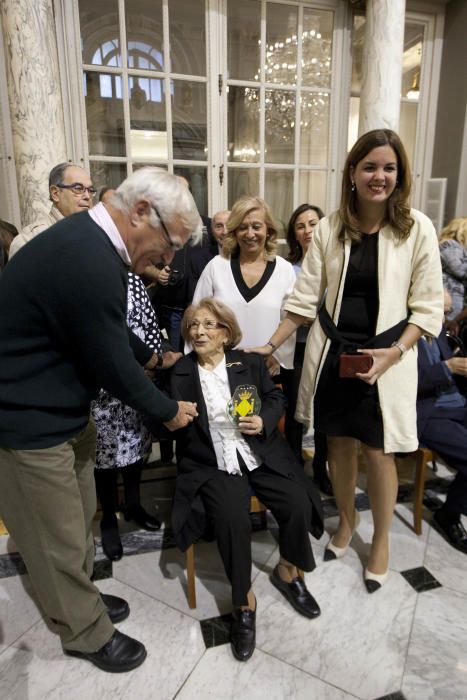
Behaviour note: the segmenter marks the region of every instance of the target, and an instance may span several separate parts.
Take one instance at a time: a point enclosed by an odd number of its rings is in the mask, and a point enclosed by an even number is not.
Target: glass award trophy
[[[232,423],[237,427],[239,419],[249,416],[258,415],[261,409],[261,403],[256,386],[252,385],[238,385],[233,395],[227,405],[227,412]]]

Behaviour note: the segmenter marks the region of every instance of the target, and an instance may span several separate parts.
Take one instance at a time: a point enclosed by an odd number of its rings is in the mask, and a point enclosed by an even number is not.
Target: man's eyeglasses
[[[96,195],[97,191],[93,186],[87,187],[80,183],[74,183],[67,185],[61,183],[56,185],[61,189],[67,189],[71,190],[74,194],[78,196],[82,196],[87,191],[92,198]]]
[[[151,204],[151,208],[153,209],[157,216],[159,220],[160,224],[165,236],[167,244],[171,249],[176,250],[180,250],[184,247],[181,243],[173,241],[165,224],[156,206]]]
[[[213,330],[226,327],[224,325],[215,321],[207,319],[208,320],[202,321],[194,320],[188,323],[188,330],[198,330],[202,324],[205,330]]]

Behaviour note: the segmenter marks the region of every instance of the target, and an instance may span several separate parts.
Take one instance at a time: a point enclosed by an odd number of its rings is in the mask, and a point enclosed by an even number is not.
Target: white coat
[[[378,268],[379,309],[376,330],[376,335],[390,328],[408,316],[409,323],[417,325],[428,335],[437,336],[441,329],[443,314],[443,285],[437,236],[431,221],[418,210],[410,210],[414,223],[408,238],[402,242],[396,239],[390,227],[384,226],[379,233]],[[320,221],[314,234],[294,289],[284,306],[287,311],[314,319],[324,296],[326,309],[336,325],[339,320],[345,279],[350,256],[351,242],[347,236],[344,244],[337,239],[341,224],[337,212]],[[416,345],[377,380],[378,391],[384,430],[384,451],[388,453],[414,451],[418,446],[416,425],[417,357]],[[330,343],[316,318],[308,335],[296,414],[296,419],[308,425],[309,429],[313,426],[313,401],[323,364],[329,349]]]

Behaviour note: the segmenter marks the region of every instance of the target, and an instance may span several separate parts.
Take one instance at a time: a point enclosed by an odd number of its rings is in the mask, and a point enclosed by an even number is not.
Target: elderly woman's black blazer
[[[176,432],[178,473],[172,515],[172,525],[177,545],[183,551],[201,536],[206,536],[204,510],[201,499],[197,494],[200,487],[218,468],[214,449],[209,430],[207,413],[198,373],[196,353],[192,352],[178,361],[172,370],[171,381],[171,394],[174,399],[196,402],[199,415],[190,425]],[[308,494],[313,506],[310,531],[317,539],[322,535],[323,525],[321,499],[318,491],[311,480],[305,476],[291,449],[276,427],[284,409],[284,396],[271,380],[262,357],[233,350],[226,353],[227,370],[232,394],[237,386],[243,384],[252,384],[256,386],[262,402],[260,414],[264,424],[263,436],[244,436],[257,456],[272,470],[288,478],[298,480]]]

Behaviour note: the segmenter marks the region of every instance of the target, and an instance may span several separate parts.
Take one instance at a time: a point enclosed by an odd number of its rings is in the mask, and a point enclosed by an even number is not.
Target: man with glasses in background
[[[30,225],[26,226],[14,240],[10,248],[9,259],[23,246],[44,230],[66,217],[78,212],[89,210],[93,204],[93,198],[96,193],[89,175],[83,168],[70,163],[61,163],[51,170],[49,176],[49,197],[52,203],[49,213]]]
[[[201,220],[189,190],[176,177],[159,168],[141,168],[128,177],[104,205],[103,201],[88,211],[65,218],[29,242],[5,268],[0,281],[0,505],[0,514],[24,561],[48,625],[60,635],[64,652],[90,661],[103,670],[111,672],[128,671],[142,664],[147,654],[143,644],[117,631],[112,624],[128,617],[129,605],[121,598],[101,594],[92,581],[94,554],[92,523],[96,510],[94,475],[96,426],[89,419],[91,401],[102,388],[155,423],[164,423],[170,431],[187,426],[197,415],[195,403],[174,400],[161,393],[146,375],[142,366],[152,370],[160,360],[136,335],[129,332],[126,321],[128,270],[140,275],[147,265],[170,264],[176,251],[192,238],[196,244],[201,235]],[[58,187],[73,195],[65,183]]]

